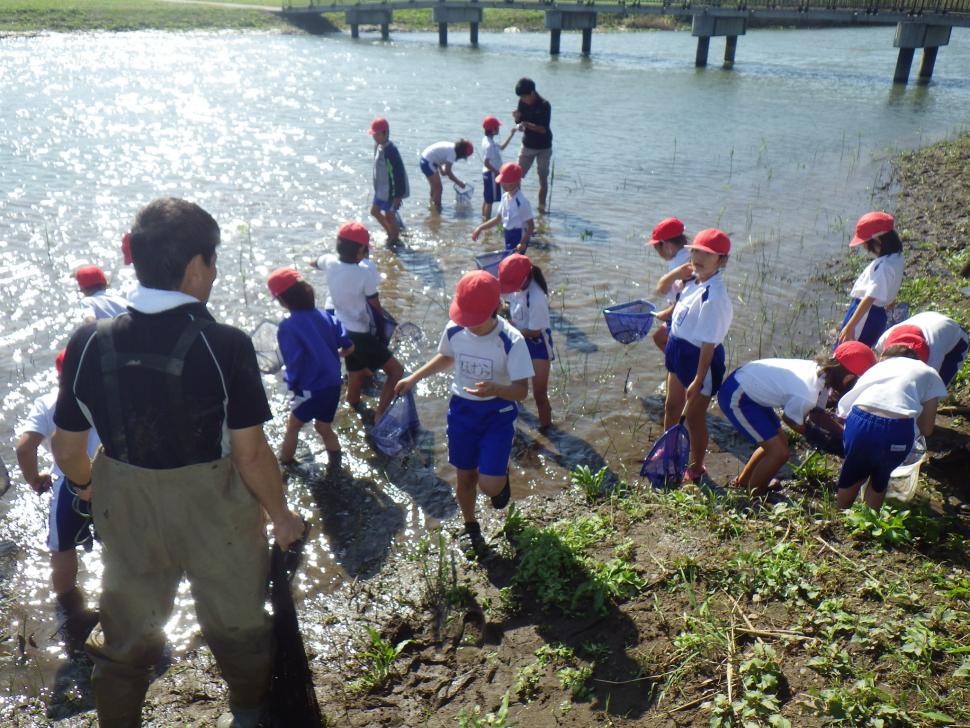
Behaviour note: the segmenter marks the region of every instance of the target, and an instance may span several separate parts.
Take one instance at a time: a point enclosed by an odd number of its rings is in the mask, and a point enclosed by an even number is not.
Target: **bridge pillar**
[[[473,21],[470,25],[470,43],[472,47],[477,47],[478,43],[479,23]]]
[[[459,6],[434,6],[432,14],[433,22],[438,23],[439,39],[439,45],[443,47],[447,46],[448,25],[454,23],[469,23],[471,27],[470,34],[470,39],[473,46],[477,45],[478,31],[478,25],[483,21],[483,11],[481,7]]]
[[[380,25],[382,37],[386,41],[389,37],[389,26],[392,20],[393,11],[389,8],[375,7],[353,6],[347,8],[345,12],[345,22],[351,27],[351,38],[359,38],[359,26],[363,24],[370,25]]]
[[[351,36],[354,40],[359,38],[359,25],[355,23],[350,26],[351,28]]]
[[[736,52],[738,36],[746,34],[746,20],[745,16],[719,15],[710,15],[703,11],[692,16],[692,36],[697,37],[698,41],[695,63],[695,67],[706,67],[708,59],[710,38],[718,36],[726,37],[724,60],[724,68],[729,69],[733,67]]]
[[[380,25],[381,31],[381,35],[383,40],[389,40],[389,24],[385,23]]]
[[[597,13],[584,10],[573,10],[558,9],[545,11],[545,28],[550,31],[550,54],[557,55],[560,50],[561,30],[582,30],[582,54],[588,56],[591,51],[592,30],[597,26]]]
[[[914,22],[897,23],[894,45],[899,51],[893,82],[899,84],[907,84],[916,48],[923,49],[923,54],[917,82],[923,84],[930,83],[939,47],[949,44],[951,27]]]

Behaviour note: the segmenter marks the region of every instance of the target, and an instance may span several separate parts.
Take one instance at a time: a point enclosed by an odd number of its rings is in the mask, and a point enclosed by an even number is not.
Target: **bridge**
[[[468,23],[470,30],[470,44],[476,46],[484,9],[492,8],[543,11],[546,29],[550,32],[550,54],[559,55],[562,31],[581,30],[583,55],[591,54],[592,36],[599,14],[634,15],[664,15],[691,19],[692,36],[697,38],[695,67],[707,66],[711,37],[725,37],[723,68],[733,68],[739,36],[743,36],[752,20],[781,24],[792,21],[868,25],[896,25],[894,46],[899,51],[892,82],[899,84],[908,83],[916,49],[922,50],[916,83],[926,84],[931,80],[939,48],[949,44],[952,27],[970,27],[970,0],[706,0],[702,2],[661,0],[586,0],[580,3],[560,3],[553,0],[397,0],[317,3],[309,0],[311,4],[302,8],[284,4],[283,15],[342,13],[353,38],[358,38],[361,25],[379,26],[382,37],[388,39],[394,10],[432,9],[432,21],[438,25],[439,45],[447,47],[449,25]]]

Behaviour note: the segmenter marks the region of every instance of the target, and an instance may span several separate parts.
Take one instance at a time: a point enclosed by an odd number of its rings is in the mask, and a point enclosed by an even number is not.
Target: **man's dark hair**
[[[523,76],[516,84],[514,92],[516,96],[522,96],[535,93],[536,87],[535,82],[531,79]]]
[[[165,290],[177,290],[183,280],[186,268],[195,255],[201,255],[207,265],[211,264],[220,241],[220,228],[211,215],[196,204],[176,198],[161,198],[150,203],[137,214],[131,230],[130,247],[136,275],[140,283],[147,287]]]
[[[300,280],[278,295],[277,299],[284,305],[286,309],[291,311],[306,310],[312,310],[315,306],[315,293],[313,288],[309,283],[304,280]]]
[[[336,250],[340,262],[347,263],[358,263],[358,256],[362,246],[356,242],[345,238],[337,237]]]

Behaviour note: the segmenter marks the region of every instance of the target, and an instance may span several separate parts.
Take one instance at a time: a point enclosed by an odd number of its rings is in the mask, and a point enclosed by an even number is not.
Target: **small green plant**
[[[529,701],[537,697],[538,691],[539,683],[545,671],[545,663],[539,660],[536,660],[524,666],[517,669],[515,675],[515,681],[513,685],[513,690],[518,697],[522,700]]]
[[[850,535],[861,537],[881,544],[887,547],[896,547],[911,543],[913,539],[913,535],[907,527],[906,523],[910,515],[910,510],[899,511],[889,505],[884,505],[880,511],[876,511],[863,503],[855,503],[843,516],[845,524],[850,530]]]
[[[414,640],[408,639],[404,640],[395,645],[384,639],[376,629],[368,626],[369,645],[357,656],[362,664],[363,675],[350,683],[351,689],[358,691],[372,691],[384,686],[394,673],[394,665],[400,655]]]
[[[571,480],[574,486],[582,490],[588,501],[593,501],[602,497],[605,489],[604,486],[608,469],[604,467],[594,473],[588,465],[578,465],[571,471]]]
[[[592,677],[593,669],[590,665],[584,665],[579,667],[572,667],[568,666],[556,671],[562,688],[570,690],[573,700],[578,701],[585,701],[590,699],[594,693],[594,689],[589,683]]]
[[[780,715],[782,695],[787,691],[787,684],[773,648],[759,640],[755,645],[752,655],[740,664],[741,687],[733,703],[725,693],[718,694],[709,706],[712,712],[710,723],[711,728],[727,728],[735,726],[771,726],[775,728],[790,728],[791,722]]]
[[[841,726],[856,726],[860,728],[880,727],[885,728],[907,728],[918,725],[908,712],[895,705],[890,694],[876,686],[872,675],[867,675],[848,686],[842,686],[823,689],[814,694],[813,703],[816,710],[830,723]]]
[[[509,721],[509,693],[507,690],[496,713],[490,712],[482,715],[482,708],[476,704],[469,712],[463,708],[459,713],[457,719],[459,728],[515,728],[514,724]]]
[[[824,489],[832,483],[835,477],[835,472],[824,453],[818,451],[814,451],[800,463],[790,467],[797,483],[803,487],[814,489]]]
[[[742,552],[727,562],[724,568],[714,579],[738,594],[760,600],[778,598],[813,602],[819,595],[819,588],[812,582],[819,572],[819,567],[804,559],[797,546],[788,542],[782,542],[763,552]]]

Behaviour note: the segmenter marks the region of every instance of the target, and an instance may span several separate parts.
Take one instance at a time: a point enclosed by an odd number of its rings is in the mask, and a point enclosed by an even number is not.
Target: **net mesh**
[[[646,477],[654,488],[661,489],[675,487],[681,483],[689,461],[690,447],[688,431],[683,424],[678,424],[667,430],[656,442],[644,461],[640,472],[641,476]]]
[[[603,312],[609,330],[614,339],[624,344],[629,344],[642,339],[648,332],[654,319],[655,305],[640,299],[630,302],[605,308]]]
[[[413,394],[410,390],[404,395],[399,396],[394,399],[380,420],[371,431],[371,436],[377,449],[389,456],[395,456],[409,451],[415,446],[417,434],[420,424]]]

